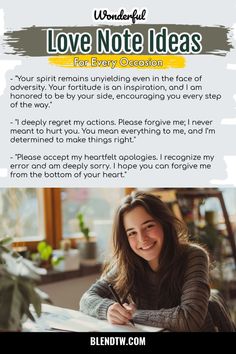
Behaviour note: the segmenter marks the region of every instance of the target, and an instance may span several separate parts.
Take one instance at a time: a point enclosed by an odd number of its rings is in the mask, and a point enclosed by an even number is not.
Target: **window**
[[[23,243],[31,248],[35,248],[38,242],[45,238],[51,244],[53,248],[60,248],[60,241],[64,238],[76,239],[81,236],[76,215],[79,210],[83,210],[86,217],[86,221],[96,236],[98,243],[98,252],[101,257],[107,251],[111,234],[114,211],[119,204],[122,197],[133,189],[115,188],[47,188],[42,189],[28,188],[0,188],[0,237],[7,235],[12,236],[19,246]],[[236,188],[229,188],[223,190],[225,202],[233,229],[236,231]],[[215,210],[217,214],[219,222],[223,221],[220,203],[214,198],[208,198],[203,206],[204,210]]]
[[[38,241],[44,238],[43,206],[41,200],[42,193],[39,189],[27,188],[0,188],[0,236],[3,237],[6,235],[13,237],[15,242],[22,241]]]
[[[86,222],[95,235],[97,240],[98,248],[98,255],[102,258],[108,249],[109,241],[111,235],[113,216],[115,210],[124,194],[125,190],[117,188],[110,189],[104,188],[80,188],[76,189],[61,189],[61,193],[62,227],[62,238],[71,238],[78,237],[80,234],[76,215],[80,209],[85,215]]]
[[[223,188],[225,189],[220,189],[222,192],[226,207],[232,227],[236,232],[236,188]],[[202,208],[203,211],[207,211],[211,210],[215,211],[216,215],[217,215],[217,220],[220,222],[224,222],[223,218],[222,209],[219,200],[216,198],[208,198],[205,202]]]
[[[86,221],[95,235],[98,242],[98,254],[102,257],[108,246],[111,233],[113,214],[116,207],[125,193],[125,189],[115,188],[67,188],[63,189],[57,188],[46,188],[42,189],[26,188],[2,188],[0,191],[0,237],[8,235],[14,238],[15,246],[27,245],[28,248],[35,249],[37,244],[40,240],[47,239],[54,249],[60,247],[60,241],[64,238],[68,238],[75,239],[81,236],[76,215],[79,210],[83,211],[86,217]]]

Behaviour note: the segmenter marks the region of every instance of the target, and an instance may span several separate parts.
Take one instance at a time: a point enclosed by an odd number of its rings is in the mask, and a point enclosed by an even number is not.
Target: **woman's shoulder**
[[[110,281],[116,277],[118,272],[117,267],[118,266],[112,263],[110,264],[109,265],[105,267],[104,271],[102,272],[101,279],[105,279]]]
[[[210,265],[208,253],[201,245],[189,243],[186,248],[185,269],[185,279],[203,282],[207,284],[208,286],[209,280],[209,267]]]
[[[198,258],[208,262],[209,261],[209,257],[208,253],[206,249],[200,245],[195,243],[189,243],[185,245],[184,246],[184,252],[190,260],[196,258]]]

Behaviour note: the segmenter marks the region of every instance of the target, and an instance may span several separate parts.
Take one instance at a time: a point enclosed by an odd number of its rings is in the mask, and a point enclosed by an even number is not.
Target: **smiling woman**
[[[159,259],[161,251],[163,244],[164,235],[163,228],[160,223],[151,217],[147,212],[144,207],[139,206],[124,214],[124,225],[127,235],[130,246],[133,251],[138,255],[147,261],[149,265],[153,271],[157,271],[158,267]]]
[[[201,246],[188,242],[188,233],[185,225],[173,215],[167,205],[154,195],[136,191],[126,197],[118,208],[115,217],[113,227],[113,245],[114,249],[113,256],[104,271],[102,276],[82,297],[80,303],[80,310],[99,319],[105,319],[114,324],[126,324],[132,319],[137,323],[164,328],[170,331],[192,331],[213,332],[222,330],[221,325],[214,320],[221,316],[213,311],[212,303],[221,304],[225,310],[227,306],[216,296],[211,294],[209,283],[209,258],[207,253]],[[234,326],[230,318],[224,315],[224,331],[234,331]],[[124,300],[120,304],[112,298],[109,288],[109,283],[113,286],[119,297]],[[225,315],[228,311],[222,311]]]

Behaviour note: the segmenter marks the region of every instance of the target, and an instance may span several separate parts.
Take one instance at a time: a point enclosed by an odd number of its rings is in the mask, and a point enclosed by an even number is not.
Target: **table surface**
[[[37,321],[33,322],[29,319],[24,322],[23,327],[23,332],[56,332],[60,331],[77,332],[158,332],[163,330],[162,328],[146,326],[137,324],[133,327],[132,325],[113,325],[109,324],[107,320],[99,320],[93,317],[83,314],[82,312],[64,308],[53,306],[55,305],[42,304],[42,314],[38,319],[31,307],[30,309],[34,316]]]

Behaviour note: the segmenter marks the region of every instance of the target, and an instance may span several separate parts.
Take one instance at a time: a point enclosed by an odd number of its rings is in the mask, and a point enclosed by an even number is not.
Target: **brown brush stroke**
[[[142,53],[148,55],[147,46],[147,37],[148,29],[152,28],[159,33],[162,27],[167,27],[169,33],[172,32],[180,33],[185,32],[189,33],[198,32],[202,35],[202,50],[199,54],[204,55],[209,54],[221,56],[225,56],[233,47],[231,40],[231,28],[223,26],[180,25],[176,24],[163,24],[159,25],[145,24],[135,24],[137,25],[123,26],[98,26],[76,27],[38,27],[34,26],[20,29],[21,30],[7,31],[4,35],[4,44],[12,49],[9,51],[5,51],[6,54],[34,57],[41,57],[55,55],[46,53],[46,30],[49,28],[59,31],[75,33],[89,32],[92,36],[93,43],[95,43],[95,36],[97,28],[110,28],[112,32],[122,32],[125,28],[129,28],[130,32],[138,32],[143,34],[144,38],[144,49]],[[90,54],[96,54],[93,44],[93,49]],[[177,52],[175,55],[183,54]],[[166,55],[170,55],[172,53],[166,53]],[[67,55],[72,53],[66,52]]]

